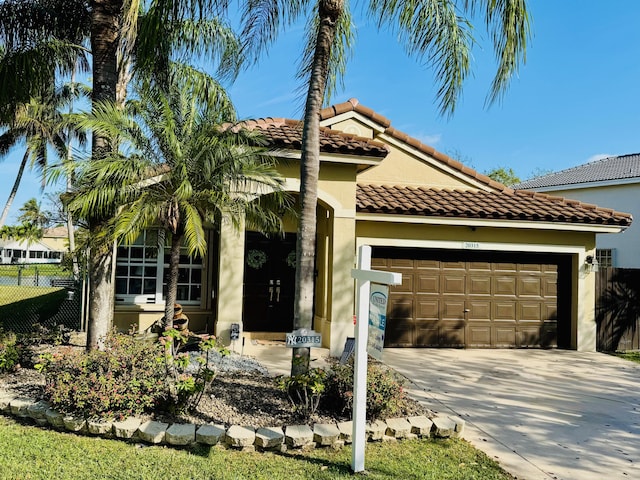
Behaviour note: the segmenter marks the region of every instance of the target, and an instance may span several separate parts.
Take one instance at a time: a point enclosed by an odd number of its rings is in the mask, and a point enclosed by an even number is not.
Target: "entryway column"
[[[243,285],[245,236],[243,226],[239,231],[235,229],[229,219],[222,220],[220,236],[220,246],[217,310],[215,332],[216,336],[226,345],[230,344],[229,333],[232,323],[238,323],[242,333]]]
[[[351,275],[351,271],[355,266],[356,242],[355,219],[354,215],[342,216],[336,215],[334,219],[333,232],[332,267],[331,292],[330,356],[340,356],[344,347],[346,338],[354,335],[353,315],[354,311],[354,281]]]

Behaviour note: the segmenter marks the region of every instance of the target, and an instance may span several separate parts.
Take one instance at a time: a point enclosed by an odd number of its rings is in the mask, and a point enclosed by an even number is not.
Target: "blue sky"
[[[492,51],[481,25],[477,23],[475,35],[480,47],[474,50],[473,74],[468,80],[458,107],[452,118],[439,116],[434,98],[435,85],[431,71],[406,55],[392,33],[379,33],[364,20],[356,19],[357,39],[342,90],[333,95],[332,104],[353,98],[390,119],[394,127],[449,155],[457,156],[481,172],[497,167],[511,167],[523,180],[536,172],[562,169],[581,164],[602,156],[640,152],[640,31],[637,27],[640,5],[637,0],[614,0],[606,3],[594,0],[530,1],[533,35],[527,50],[527,60],[500,103],[485,109],[485,100],[495,69]],[[295,77],[301,44],[301,28],[292,28],[284,34],[257,66],[242,74],[230,91],[241,118],[271,117],[302,118],[302,101],[296,93],[299,84]],[[4,206],[17,170],[21,152],[17,152],[0,163],[0,205]],[[31,174],[25,175],[12,211],[11,224],[20,205],[30,198],[43,198],[38,179]]]

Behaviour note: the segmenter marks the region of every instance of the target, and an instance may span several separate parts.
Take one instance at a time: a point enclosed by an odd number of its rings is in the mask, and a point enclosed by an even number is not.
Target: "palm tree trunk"
[[[123,0],[91,0],[92,17],[91,22],[91,44],[93,63],[93,84],[92,103],[107,101],[116,102],[117,68],[117,53],[120,27],[123,4]],[[102,347],[101,336],[107,333],[112,326],[114,304],[113,265],[113,247],[108,241],[106,245],[91,246],[89,269],[90,296],[87,349],[90,350]],[[94,133],[92,141],[92,158],[100,158],[109,147],[109,139]],[[107,218],[89,218],[89,228],[91,232],[100,232]]]
[[[328,72],[328,67],[331,51],[335,36],[337,21],[342,13],[344,5],[343,0],[321,0],[318,4],[320,21],[306,103],[302,139],[300,175],[301,184],[300,191],[300,201],[301,209],[298,228],[294,315],[294,329],[303,328],[311,329],[313,325],[314,292],[316,241],[316,226],[317,188],[319,171],[320,141],[320,111],[323,104]],[[308,372],[309,367],[310,348],[293,348],[291,374],[292,376]]]
[[[89,316],[87,338],[87,350],[103,349],[105,338],[111,327],[111,320],[115,304],[113,277],[114,272],[113,267],[113,245],[109,242],[105,242],[101,245],[91,246],[89,254],[89,282],[90,286],[89,297]],[[99,235],[100,227],[95,227],[90,230],[92,237]]]
[[[180,250],[182,243],[183,233],[179,230],[178,232],[172,235],[172,240],[170,252],[169,269],[169,275],[167,281],[164,328],[166,329],[171,327],[174,314],[174,308],[177,298],[177,289],[179,269],[180,254]]]
[[[72,270],[75,282],[79,282],[79,273],[78,256],[76,251],[75,238],[75,231],[73,217],[70,211],[65,207],[66,212],[67,234],[68,235],[69,251],[72,262]],[[71,192],[74,182],[74,175],[71,163],[73,159],[72,150],[72,128],[67,128],[67,149],[66,162],[69,167],[66,176],[66,191],[67,193]],[[71,84],[75,85],[75,67],[71,74]],[[73,101],[70,102],[69,109],[69,114],[73,114]]]
[[[3,210],[2,215],[0,218],[0,228],[4,227],[8,213],[17,193],[26,165],[28,158],[28,152],[26,152],[21,162],[18,173],[15,180],[11,191],[6,204]]]

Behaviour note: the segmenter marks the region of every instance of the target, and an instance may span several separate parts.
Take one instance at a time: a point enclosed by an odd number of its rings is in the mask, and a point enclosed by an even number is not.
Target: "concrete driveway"
[[[464,438],[496,460],[508,471],[519,479],[533,480],[538,479],[640,479],[640,365],[603,354],[556,350],[462,350],[440,349],[384,349],[384,362],[411,380],[410,393],[439,413],[454,413],[467,421]]]

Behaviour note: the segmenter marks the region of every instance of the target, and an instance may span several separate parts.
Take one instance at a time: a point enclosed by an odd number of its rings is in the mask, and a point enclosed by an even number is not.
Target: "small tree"
[[[229,217],[238,228],[244,219],[266,230],[280,229],[280,218],[276,210],[285,204],[281,179],[276,170],[272,159],[260,145],[262,141],[258,133],[222,124],[234,118],[233,108],[222,89],[208,76],[184,66],[176,70],[166,91],[148,84],[141,85],[137,92],[138,98],[128,101],[122,110],[112,103],[99,104],[90,114],[78,119],[81,125],[110,138],[118,138],[119,149],[105,156],[104,160],[88,162],[81,170],[78,189],[68,206],[81,216],[94,215],[120,208],[110,227],[114,238],[131,244],[145,228],[159,227],[165,231],[171,243],[165,312],[165,327],[170,326],[176,300],[180,249],[184,245],[190,255],[206,255],[205,225],[217,225],[222,217]],[[258,198],[259,191],[275,194]]]

